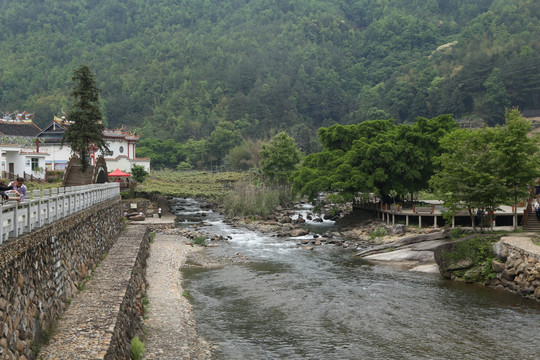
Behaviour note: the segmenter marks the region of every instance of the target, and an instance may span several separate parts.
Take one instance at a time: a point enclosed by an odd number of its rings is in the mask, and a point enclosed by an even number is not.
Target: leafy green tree
[[[432,178],[430,182],[432,186],[443,201],[448,210],[446,216],[450,217],[462,209],[467,209],[475,229],[474,215],[474,209],[482,208],[489,211],[495,211],[504,200],[506,192],[505,181],[499,175],[499,168],[501,164],[501,159],[498,155],[496,144],[498,136],[498,129],[485,128],[472,131],[462,129],[454,131],[440,140],[445,152],[435,160],[440,165],[440,169]]]
[[[143,166],[134,164],[131,169],[131,175],[135,181],[139,183],[143,183],[149,174],[145,169]]]
[[[517,227],[517,202],[527,195],[535,180],[539,175],[540,163],[538,142],[536,138],[528,136],[531,126],[530,122],[523,118],[517,108],[506,111],[506,127],[484,128],[471,131],[465,130],[459,130],[451,133],[440,141],[445,151],[437,160],[440,169],[431,180],[431,184],[444,201],[449,210],[450,215],[462,208],[467,208],[473,218],[472,209],[479,208],[494,210],[500,205],[511,201],[514,205],[514,223]]]
[[[229,151],[240,143],[242,140],[240,133],[234,129],[234,125],[228,122],[224,122],[219,124],[213,132],[209,135],[207,147],[209,156],[216,159],[219,165],[220,164]]]
[[[99,90],[96,84],[95,77],[88,66],[83,65],[74,72],[72,80],[76,82],[72,92],[73,102],[66,117],[69,123],[62,139],[62,145],[67,142],[70,145],[72,152],[79,155],[83,173],[89,167],[89,150],[92,145],[104,152],[109,150],[103,134],[104,127],[102,123],[102,117],[99,106]]]
[[[266,178],[272,182],[282,183],[284,182],[288,182],[291,174],[297,167],[301,160],[303,155],[293,138],[284,132],[280,132],[269,141],[269,143],[263,145],[259,154],[261,170]]]
[[[514,205],[514,225],[517,226],[517,204],[520,199],[528,196],[529,189],[534,183],[535,179],[540,176],[540,153],[537,136],[529,136],[531,125],[530,121],[522,117],[518,109],[514,108],[506,111],[506,126],[501,130],[496,143],[497,155],[501,159],[501,163],[498,168],[499,174],[505,185],[505,191],[508,200],[512,201]]]
[[[259,153],[262,147],[262,141],[258,140],[254,141],[252,140],[248,140],[230,150],[226,158],[226,159],[231,165],[234,169],[243,171],[251,169],[259,163]]]

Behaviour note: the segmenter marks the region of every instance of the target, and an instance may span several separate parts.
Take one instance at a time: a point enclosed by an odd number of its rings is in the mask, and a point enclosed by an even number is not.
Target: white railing
[[[7,201],[1,206],[0,217],[0,225],[1,229],[0,238],[0,244],[9,238],[15,238],[34,229],[51,223],[97,204],[120,195],[120,190],[119,183],[105,183],[103,184],[94,184],[61,188],[37,190],[27,193],[26,199],[18,204],[16,200]]]

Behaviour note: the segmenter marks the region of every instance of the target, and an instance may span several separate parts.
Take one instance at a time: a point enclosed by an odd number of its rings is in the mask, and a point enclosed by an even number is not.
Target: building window
[[[39,167],[39,159],[37,158],[31,158],[31,169],[32,171],[36,171]]]
[[[121,154],[125,151],[124,150],[123,146],[121,146],[119,147],[119,151]]]

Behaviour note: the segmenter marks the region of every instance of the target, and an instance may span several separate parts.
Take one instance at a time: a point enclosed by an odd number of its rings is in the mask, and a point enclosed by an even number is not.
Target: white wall
[[[60,144],[40,144],[40,152],[45,152],[49,154],[45,159],[45,162],[52,162],[48,169],[55,170],[55,163],[57,168],[59,167],[63,168],[67,163],[71,155],[71,149],[68,145],[60,146]],[[63,170],[62,168],[58,170]]]

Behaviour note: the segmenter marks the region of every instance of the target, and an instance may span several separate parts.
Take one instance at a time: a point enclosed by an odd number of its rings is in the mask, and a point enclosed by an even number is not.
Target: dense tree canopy
[[[31,0],[20,2],[1,0],[0,5],[0,49],[3,57],[0,75],[0,109],[5,112],[21,108],[34,113],[39,125],[48,124],[53,114],[66,111],[70,74],[84,62],[94,69],[102,93],[104,118],[112,128],[123,124],[141,129],[143,138],[154,137],[179,141],[207,138],[221,122],[245,121],[244,127],[238,129],[244,138],[268,138],[282,130],[288,131],[296,125],[306,125],[312,130],[309,135],[314,138],[319,127],[392,117],[399,123],[413,123],[417,116],[433,117],[441,113],[450,113],[459,118],[473,115],[482,117],[489,123],[503,123],[505,108],[489,106],[494,100],[528,109],[540,107],[539,84],[540,6],[536,0],[466,0],[444,1],[377,0],[211,1],[160,1],[124,0],[55,2]]]
[[[106,126],[114,128],[123,125],[139,130],[143,139],[154,138],[198,145],[215,131],[213,140],[231,130],[235,139],[226,147],[235,146],[248,139],[267,140],[282,130],[290,133],[306,153],[317,152],[317,129],[335,124],[355,124],[361,121],[393,118],[398,123],[413,123],[418,116],[431,118],[443,113],[453,114],[456,119],[479,118],[491,125],[504,123],[504,106],[518,106],[522,109],[540,108],[540,56],[540,6],[538,0],[324,0],[258,1],[224,0],[159,1],[125,0],[89,1],[0,1],[0,49],[2,56],[0,75],[0,109],[4,112],[22,109],[35,114],[34,118],[40,127],[49,123],[53,115],[67,111],[70,74],[84,62],[94,70],[102,99],[101,108]],[[223,161],[226,149],[211,141],[204,149],[208,153],[191,162],[193,166],[207,166]],[[178,157],[174,148],[170,156]]]
[[[304,160],[302,166],[294,175],[294,186],[299,192],[312,198],[322,191],[338,192],[344,200],[349,200],[361,192],[374,192],[386,198],[390,193],[405,195],[427,188],[428,182],[434,171],[432,161],[434,157],[440,155],[439,139],[458,126],[450,115],[442,115],[432,119],[420,118],[412,125],[396,125],[390,120],[380,120],[368,121],[355,125],[334,125],[328,128],[320,128],[319,135],[323,148],[321,152],[308,155]]]

